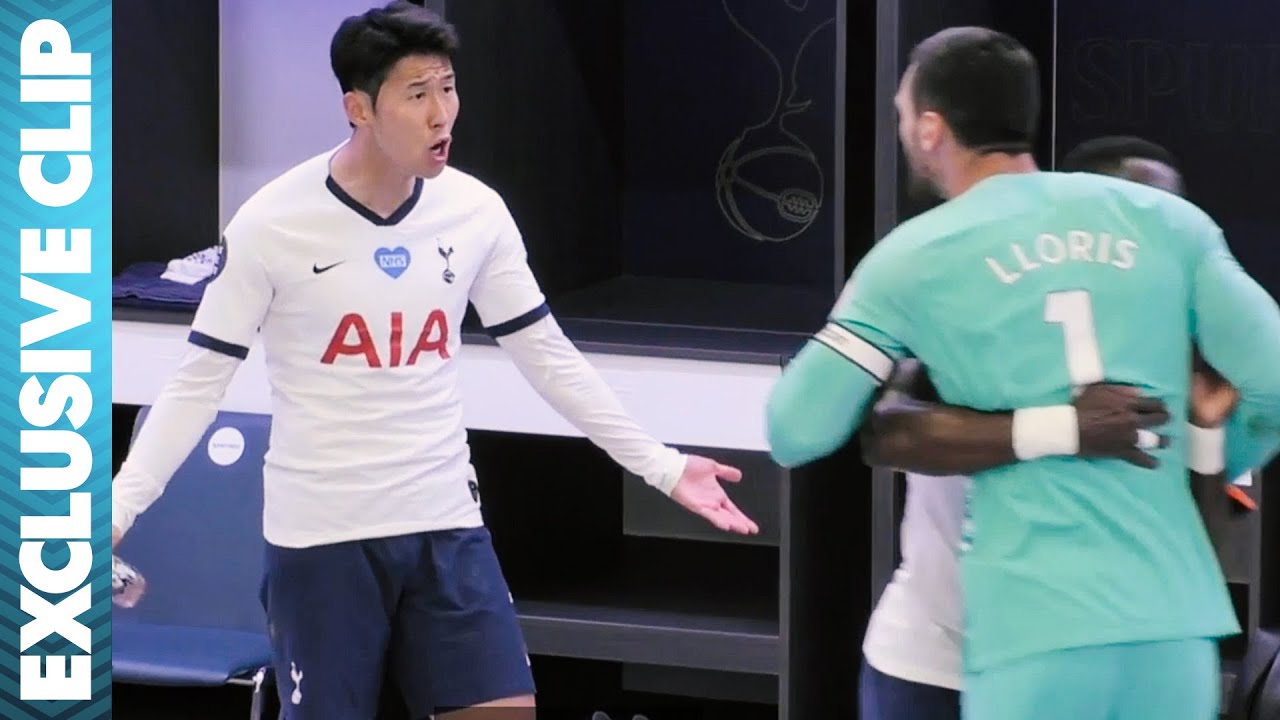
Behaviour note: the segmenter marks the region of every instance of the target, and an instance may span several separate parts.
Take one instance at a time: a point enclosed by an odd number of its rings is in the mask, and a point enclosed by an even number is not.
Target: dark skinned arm
[[[965,475],[1018,462],[1012,444],[1012,412],[989,413],[938,403],[936,391],[923,368],[913,359],[899,365],[873,409],[870,421],[865,424],[861,439],[864,458],[868,465],[893,468],[925,475]]]
[[[941,403],[923,367],[913,360],[901,362],[873,410],[861,438],[864,458],[869,465],[894,468],[923,475],[968,475],[1019,462],[1013,446],[1013,411],[985,412]],[[1079,457],[1107,457],[1119,459],[1144,467],[1156,467],[1157,459],[1137,447],[1138,431],[1167,423],[1170,417],[1161,401],[1143,397],[1133,388],[1099,383],[1086,387],[1073,403],[1077,413]]]

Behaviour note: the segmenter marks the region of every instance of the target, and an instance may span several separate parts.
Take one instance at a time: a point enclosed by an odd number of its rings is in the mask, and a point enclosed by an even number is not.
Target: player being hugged
[[[458,384],[459,326],[469,303],[539,394],[619,464],[722,530],[751,535],[759,530],[728,498],[718,480],[739,481],[739,470],[664,446],[640,429],[559,328],[529,267],[520,233],[502,199],[484,183],[447,165],[459,99],[451,62],[457,43],[454,29],[428,10],[402,1],[344,20],[331,42],[331,62],[353,132],[347,141],[286,171],[244,203],[224,231],[222,263],[193,320],[190,351],[160,395],[113,485],[113,546],[157,497],[213,420],[226,388],[259,332],[273,398],[271,444],[264,467],[265,595],[282,706],[291,720],[374,717],[385,667],[396,676],[414,718],[477,706],[515,706],[532,716],[534,687],[518,619],[480,511]],[[294,688],[291,678],[304,676],[305,688]]]
[[[981,27],[945,29],[914,47],[896,97],[900,139],[913,176],[947,200],[897,227],[862,259],[824,326],[784,371],[767,404],[771,454],[786,467],[810,462],[842,447],[864,422],[874,401],[901,361],[919,359],[943,402],[984,412],[1012,412],[1007,435],[1017,462],[973,472],[960,534],[963,617],[963,718],[977,720],[1201,720],[1216,716],[1220,692],[1218,639],[1240,632],[1223,575],[1188,486],[1192,347],[1238,392],[1239,402],[1223,426],[1218,451],[1231,479],[1270,461],[1280,449],[1280,382],[1280,307],[1232,257],[1222,231],[1204,211],[1167,190],[1099,174],[1041,172],[1031,154],[1039,119],[1040,77],[1034,57],[1011,37]],[[1167,446],[1149,428],[1134,428],[1133,438],[1157,463],[1082,455],[1077,391],[1101,383],[1130,386],[1168,406]]]

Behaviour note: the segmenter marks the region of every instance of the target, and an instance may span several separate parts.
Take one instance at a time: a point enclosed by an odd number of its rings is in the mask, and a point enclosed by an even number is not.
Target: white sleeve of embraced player
[[[112,485],[112,523],[121,534],[162,494],[172,476],[190,454],[216,416],[225,392],[259,329],[274,292],[260,255],[260,238],[233,219],[223,239],[218,269],[205,291],[193,322],[189,340],[192,346],[155,401]]]
[[[681,452],[662,444],[638,426],[600,376],[565,335],[547,308],[545,297],[527,263],[527,252],[513,219],[503,205],[497,238],[469,296],[489,334],[509,353],[528,382],[560,414],[610,455],[615,462],[666,494],[670,494],[684,471],[687,459]]]

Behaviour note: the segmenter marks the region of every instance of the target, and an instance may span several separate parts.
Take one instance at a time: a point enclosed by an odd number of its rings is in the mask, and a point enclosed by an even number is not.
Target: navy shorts
[[[908,681],[878,671],[864,660],[859,684],[860,720],[961,720],[961,694],[955,690]]]
[[[432,532],[295,549],[267,545],[263,598],[268,617],[279,696],[285,719],[368,720],[376,715],[385,677],[394,679],[414,720],[495,700],[534,694],[534,684],[520,625],[486,527]]]

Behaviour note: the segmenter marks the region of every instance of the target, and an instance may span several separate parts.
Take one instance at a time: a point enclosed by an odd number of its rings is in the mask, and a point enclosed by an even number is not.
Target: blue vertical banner
[[[0,7],[0,30],[3,34],[0,130],[0,219],[4,240],[0,245],[0,446],[4,471],[0,483],[0,564],[4,576],[0,588],[0,718],[52,718],[86,720],[111,716],[110,494],[111,490],[111,332],[112,16],[110,0],[6,0]]]

